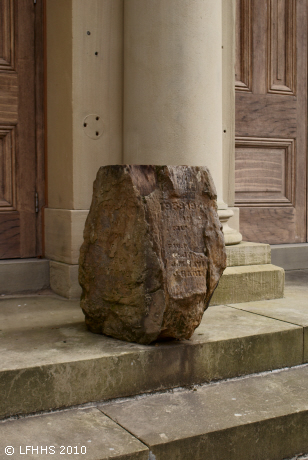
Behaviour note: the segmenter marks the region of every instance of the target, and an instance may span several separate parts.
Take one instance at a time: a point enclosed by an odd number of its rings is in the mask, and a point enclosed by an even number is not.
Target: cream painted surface
[[[224,201],[232,206],[234,193],[234,84],[234,0],[223,0],[222,31],[220,25],[221,11],[220,2],[194,0],[193,8],[190,0],[126,0],[125,9],[125,89],[125,163],[206,164],[211,170],[219,195],[221,187]],[[49,204],[50,208],[89,209],[94,176],[101,165],[122,163],[123,11],[123,0],[65,0],[47,0],[47,22],[48,166]],[[101,118],[97,139],[89,138],[83,125],[85,118],[92,114]],[[223,141],[223,170],[221,161],[216,161]],[[223,99],[220,90],[222,75]],[[222,135],[222,126],[227,132]],[[221,53],[221,40],[224,47]]]
[[[73,45],[72,49],[73,59],[73,149],[74,153],[73,168],[73,191],[74,198],[73,209],[89,209],[92,197],[93,182],[100,166],[110,164],[122,164],[122,103],[123,81],[123,0],[73,0]],[[84,127],[84,120],[90,113],[98,117],[97,139],[88,136]]]
[[[72,125],[72,45],[72,0],[46,0],[47,36],[47,119],[48,181],[48,201],[50,207],[73,209],[73,145],[72,140],[73,136]]]
[[[49,259],[70,264],[78,264],[79,254],[80,247],[83,241],[83,232],[86,218],[88,214],[88,210],[72,210],[56,209],[46,208],[45,213],[45,256]]]
[[[48,204],[50,208],[73,209],[89,209],[91,201],[93,180],[100,166],[107,164],[118,164],[122,162],[122,99],[123,77],[123,0],[47,0],[47,98],[48,166]],[[89,114],[99,118],[98,136],[94,139],[88,136],[84,126],[84,120]]]
[[[47,82],[48,204],[49,208],[45,209],[45,256],[50,259],[62,263],[57,265],[53,264],[51,272],[51,282],[56,291],[68,297],[80,292],[77,280],[77,267],[85,220],[91,203],[93,184],[97,171],[101,165],[122,163],[122,116],[123,94],[123,0],[46,0],[47,32]]]
[[[234,18],[229,4],[225,5],[225,15],[222,20],[221,3],[208,0],[63,0],[47,0],[47,66],[48,182],[49,206],[45,211],[46,257],[64,264],[77,265],[85,220],[92,197],[92,184],[99,167],[106,164],[134,163],[207,165],[212,173],[222,205],[222,196],[229,203],[233,202],[232,173],[232,104],[232,92],[226,71],[233,80],[231,36]],[[54,271],[54,282],[59,276],[70,291],[71,276],[62,278],[61,270],[70,270],[68,265]],[[123,83],[124,87],[125,144],[123,147]],[[125,43],[125,83],[123,79],[123,39]],[[222,55],[222,22],[224,26],[225,47]],[[223,126],[227,131],[228,139],[223,141]],[[123,2],[125,2],[125,22],[123,15]],[[222,84],[225,91],[222,99]]]
[[[124,35],[124,162],[135,164],[171,164],[206,165],[211,171],[219,196],[222,197],[222,12],[221,1],[203,0],[125,0]]]
[[[222,0],[222,46],[222,91],[223,109],[222,113],[223,127],[223,200],[230,206],[234,206],[235,188],[235,97],[235,74],[234,70],[235,62],[235,0]],[[238,230],[238,226],[233,225],[230,218],[229,225]]]

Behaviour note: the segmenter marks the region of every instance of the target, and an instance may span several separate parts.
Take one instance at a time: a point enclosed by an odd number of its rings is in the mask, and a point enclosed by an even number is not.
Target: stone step
[[[0,459],[4,459],[13,454],[13,459],[39,457],[60,459],[67,455],[94,460],[117,459],[122,460],[281,460],[300,455],[304,452],[308,452],[308,365],[256,375],[161,393],[95,404],[90,407],[81,407],[69,410],[23,418],[3,421],[0,425]]]
[[[189,341],[172,341],[145,346],[124,342],[103,336],[93,334],[86,330],[78,301],[70,301],[54,296],[20,297],[0,300],[0,354],[0,418],[58,408],[128,396],[217,380],[303,364],[308,361],[307,337],[308,319],[305,315],[307,291],[303,289],[283,299],[272,300],[262,311],[249,309],[252,304],[226,305],[211,307],[206,311],[201,324]]]
[[[219,285],[214,294],[211,303],[213,305],[218,305],[225,302],[230,303],[246,302],[265,299],[278,298],[283,297],[284,281],[284,270],[265,261],[270,261],[269,251],[269,245],[260,245],[259,254],[251,251],[251,246],[240,246],[235,250],[231,250],[232,247],[227,247],[227,254],[228,266],[225,270],[220,280]],[[69,266],[56,262],[51,262],[51,286],[55,293],[62,296],[73,299],[80,298],[81,293],[81,289],[78,282],[78,266]],[[257,264],[258,261],[264,261],[264,264]],[[253,261],[257,263],[254,265],[249,265]],[[64,287],[64,285],[69,287],[68,291]],[[252,245],[252,243],[247,243],[247,245]],[[63,275],[59,277],[59,272]],[[234,264],[232,267],[228,264]]]
[[[281,286],[270,289],[267,283],[269,276],[269,267],[265,267],[264,281],[260,280],[260,269],[256,271],[254,266],[259,265],[262,267],[271,263],[271,247],[267,244],[244,242],[239,244],[226,247],[228,268],[224,272],[223,278],[213,300],[215,305],[221,303],[221,300],[225,301],[226,297],[228,302],[237,302],[282,297],[281,293],[282,291]],[[13,259],[0,261],[0,295],[5,294],[11,295],[25,293],[33,293],[47,289],[51,286],[54,292],[59,295],[71,299],[80,299],[81,289],[78,282],[78,265],[69,265],[45,259]],[[238,292],[235,296],[234,289],[230,287],[235,276],[237,283],[241,283],[240,275],[245,283],[249,278],[249,286],[256,282],[258,282],[262,284],[258,299],[252,287],[245,294]],[[238,267],[234,271],[230,267]]]
[[[280,272],[279,276],[280,282],[279,288],[272,288],[271,290],[261,277],[260,271],[264,269],[265,272],[264,279],[268,280],[269,274],[269,268],[266,266],[271,263],[271,247],[267,244],[243,242],[239,244],[226,247],[228,269],[223,273],[223,278],[228,278],[219,284],[227,286],[224,288],[218,288],[224,300],[228,294],[229,297],[228,302],[241,302],[241,298],[246,299],[242,301],[257,300],[256,293],[253,288],[253,284],[255,280],[261,285],[261,289],[259,299],[270,298],[282,297],[282,290],[281,285],[282,271],[275,267]],[[75,299],[80,298],[81,290],[78,280],[78,265],[68,265],[60,262],[50,261],[50,280],[52,289],[57,294],[68,298]],[[232,280],[235,275],[236,272],[236,280],[237,284],[246,283],[249,277],[249,289],[244,296],[242,291],[241,296],[235,297],[234,288],[230,287],[232,284]],[[230,267],[239,267],[233,272]],[[261,268],[255,270],[254,266],[260,266]],[[272,265],[270,271],[274,271]],[[240,269],[241,265],[244,268]]]
[[[227,267],[224,272],[215,291],[211,301],[211,305],[218,305],[226,303],[240,303],[260,300],[282,298],[284,294],[284,269],[270,264],[263,265],[250,265]]]
[[[4,260],[0,261],[0,294],[15,294],[40,291],[43,290],[48,289],[50,284],[49,279],[49,261],[45,259],[12,259],[8,260]]]
[[[249,460],[274,460],[283,459],[308,450],[308,365],[303,367],[277,372],[197,387],[192,390],[176,391],[172,393],[149,395],[138,399],[119,402],[115,401],[99,406],[100,410],[125,429],[148,447],[152,454],[152,458],[158,460]]]
[[[226,246],[227,260],[227,266],[229,267],[251,265],[263,265],[271,263],[271,246],[267,244],[247,242],[242,242],[236,245]]]
[[[0,460],[9,458],[18,459],[50,458],[58,460],[64,458],[83,458],[89,460],[149,460],[149,449],[142,443],[101,412],[97,407],[66,411],[15,420],[10,420],[0,423]]]

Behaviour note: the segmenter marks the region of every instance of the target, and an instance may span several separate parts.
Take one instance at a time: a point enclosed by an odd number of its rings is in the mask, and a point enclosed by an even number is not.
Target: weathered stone
[[[270,264],[263,265],[247,265],[243,266],[227,267],[222,276],[219,285],[214,294],[209,305],[222,305],[256,301],[260,300],[279,299],[284,296],[284,278],[285,274],[283,269]]]
[[[93,332],[105,334],[116,338],[145,344],[163,338],[189,339],[199,324],[226,265],[226,256],[222,231],[217,212],[215,187],[206,167],[170,166],[136,166],[120,165],[100,167],[95,181],[91,208],[86,223],[80,257],[79,281],[82,288],[81,306],[85,315],[88,328]]]
[[[305,290],[294,290],[284,299],[266,302],[260,310],[253,312],[242,311],[250,308],[250,304],[233,307],[218,306],[207,310],[199,326],[189,341],[162,343],[157,346],[134,344],[112,339],[102,335],[98,337],[88,332],[82,323],[84,316],[77,301],[69,301],[60,297],[43,296],[8,298],[0,297],[0,348],[1,352],[0,369],[0,419],[5,417],[72,406],[85,403],[112,399],[229,378],[281,368],[296,366],[308,362],[308,313],[300,317],[307,305],[308,285]],[[274,319],[261,315],[271,315]],[[293,325],[292,320],[301,326]]]

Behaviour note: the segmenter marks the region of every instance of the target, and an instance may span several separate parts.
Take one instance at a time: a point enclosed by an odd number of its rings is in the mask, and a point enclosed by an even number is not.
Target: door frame
[[[46,151],[46,66],[47,59],[46,52],[46,0],[37,0],[35,6],[35,95],[36,101],[35,101],[36,149],[36,181],[37,203],[36,236],[36,249],[37,257],[44,257],[44,209],[46,205],[47,190]]]

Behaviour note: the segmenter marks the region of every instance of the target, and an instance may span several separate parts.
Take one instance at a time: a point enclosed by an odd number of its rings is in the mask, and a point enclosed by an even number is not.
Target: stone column
[[[123,0],[46,0],[47,42],[47,132],[48,206],[45,210],[45,256],[50,259],[51,287],[55,292],[66,297],[77,297],[81,291],[77,281],[79,250],[83,240],[83,231],[92,196],[93,182],[100,166],[108,164],[122,164],[122,114],[123,64]]]
[[[124,148],[123,159],[125,163],[140,164],[204,165],[208,167],[213,177],[217,189],[219,213],[225,228],[225,244],[239,243],[242,235],[228,227],[227,221],[233,213],[224,201],[223,178],[223,123],[222,76],[222,8],[221,1],[204,0],[124,0],[124,125],[123,136]]]

